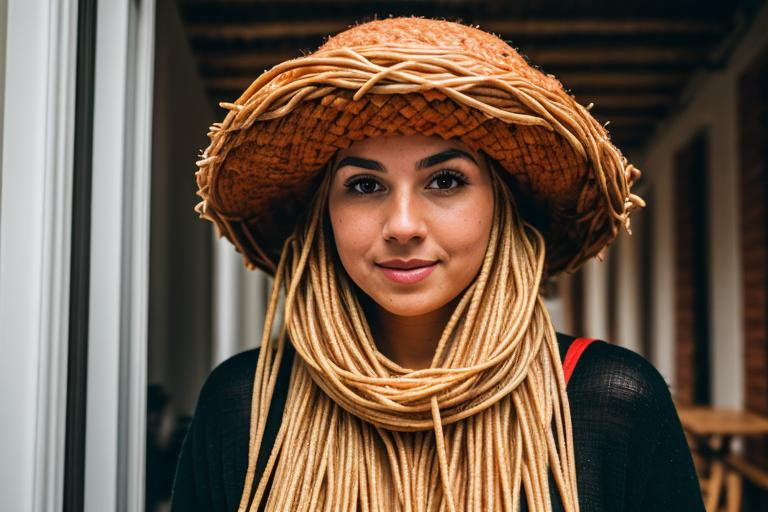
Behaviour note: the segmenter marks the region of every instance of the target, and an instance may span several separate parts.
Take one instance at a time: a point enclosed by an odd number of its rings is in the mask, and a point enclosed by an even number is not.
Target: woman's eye
[[[345,185],[348,189],[355,193],[363,195],[378,192],[381,188],[380,184],[375,180],[371,178],[360,178],[349,181]]]
[[[467,183],[466,179],[462,173],[448,170],[440,171],[440,172],[431,179],[430,185],[437,185],[426,187],[428,188],[444,190],[448,190],[460,187]]]

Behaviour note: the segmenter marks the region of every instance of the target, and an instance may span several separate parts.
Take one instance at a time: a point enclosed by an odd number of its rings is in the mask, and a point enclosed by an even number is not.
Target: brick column
[[[742,262],[744,350],[745,408],[768,417],[768,52],[764,52],[742,75],[739,82],[739,123],[741,255]],[[745,454],[750,461],[768,470],[768,442],[764,440],[751,440],[746,443]],[[747,485],[745,501],[750,510],[765,510],[768,505],[768,493]]]
[[[682,405],[706,404],[710,402],[710,376],[708,312],[708,277],[707,168],[708,144],[706,132],[702,131],[695,135],[688,144],[676,153],[674,164],[675,290],[675,338],[676,342],[675,359],[675,397]]]

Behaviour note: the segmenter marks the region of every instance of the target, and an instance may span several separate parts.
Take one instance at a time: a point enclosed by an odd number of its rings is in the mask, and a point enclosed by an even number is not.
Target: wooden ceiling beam
[[[577,95],[576,100],[583,105],[594,104],[596,108],[608,108],[612,109],[625,108],[656,108],[665,106],[670,104],[677,98],[674,94],[638,91],[625,93],[621,92],[608,94],[587,94]]]
[[[305,37],[321,37],[343,31],[353,23],[352,21],[345,22],[338,20],[308,20],[304,21],[278,21],[238,23],[240,22],[224,23],[207,22],[201,23],[190,23],[186,25],[186,31],[189,37],[196,37],[212,39],[242,39],[246,40],[261,39],[275,39]]]
[[[612,140],[641,139],[652,133],[655,129],[655,125],[651,126],[643,126],[609,127],[609,135]]]
[[[200,6],[214,8],[223,4],[228,5],[265,6],[272,6],[276,3],[275,0],[176,0],[183,6]],[[309,2],[320,5],[342,5],[346,4],[351,5],[380,4],[382,0],[309,0]],[[279,4],[288,6],[307,5],[308,0],[277,0]],[[432,4],[436,0],[410,0],[411,3],[419,3]],[[459,4],[471,2],[473,0],[449,0],[449,3]]]
[[[722,33],[725,29],[724,23],[707,20],[653,19],[529,19],[505,20],[489,20],[481,24],[482,29],[504,35],[524,36],[555,36],[592,34],[601,36],[612,35],[626,35],[649,34],[665,35],[676,34],[713,34]]]
[[[200,52],[195,55],[196,59],[205,74],[217,75],[229,73],[252,72],[255,70],[261,70],[268,69],[281,62],[302,56],[300,50],[292,51],[256,52],[252,51],[248,52]]]
[[[599,121],[604,124],[609,121],[607,128],[610,133],[614,128],[618,128],[642,126],[652,126],[661,121],[660,116],[642,114],[614,115],[602,116],[598,113],[595,117]]]
[[[579,89],[599,88],[604,90],[612,89],[619,93],[625,87],[637,90],[644,88],[654,89],[658,88],[671,89],[678,87],[690,76],[684,72],[656,71],[652,70],[644,71],[621,71],[613,72],[609,70],[603,71],[563,72],[558,74],[557,78],[579,98]]]
[[[563,46],[556,48],[520,48],[521,52],[529,57],[531,62],[541,66],[601,65],[623,64],[628,65],[649,65],[692,63],[698,62],[706,55],[701,48],[693,47],[631,46],[597,47],[582,48]]]
[[[613,35],[667,35],[690,34],[711,35],[723,33],[726,28],[723,22],[704,20],[652,19],[523,19],[489,20],[477,24],[485,30],[499,34],[505,37],[544,37],[578,35],[608,36]],[[238,21],[224,22],[191,22],[186,25],[187,34],[191,37],[201,37],[215,39],[259,39],[307,37],[321,37],[342,31],[355,23],[354,19],[337,19],[335,20],[315,20],[242,22]]]
[[[243,92],[253,81],[258,76],[254,75],[253,78],[238,76],[223,76],[209,77],[205,79],[205,84],[208,89],[220,90],[237,91]]]

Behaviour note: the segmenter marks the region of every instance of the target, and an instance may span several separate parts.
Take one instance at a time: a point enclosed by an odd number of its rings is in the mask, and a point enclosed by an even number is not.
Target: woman
[[[215,370],[205,385],[179,462],[173,500],[174,510],[613,510],[703,510],[698,484],[680,424],[662,377],[640,356],[603,342],[590,344],[556,333],[538,292],[544,275],[573,270],[603,249],[629,221],[629,212],[643,202],[628,190],[640,173],[625,161],[601,127],[554,79],[532,68],[499,38],[460,24],[422,19],[390,19],[363,24],[333,37],[314,54],[279,65],[263,75],[232,105],[225,121],[212,127],[211,143],[199,165],[200,212],[237,246],[248,265],[276,275],[260,350],[241,353]],[[284,317],[276,338],[271,335],[276,316]],[[569,380],[580,350],[584,354]]]

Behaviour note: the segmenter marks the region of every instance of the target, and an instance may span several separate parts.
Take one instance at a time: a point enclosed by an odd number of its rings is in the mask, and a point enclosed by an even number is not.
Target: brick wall
[[[741,241],[742,275],[744,313],[743,324],[744,332],[745,408],[768,417],[768,50],[739,78],[739,129]],[[750,440],[745,451],[750,460],[768,470],[768,443],[764,440]],[[749,501],[752,506],[768,506],[768,495],[754,489]]]
[[[706,132],[702,131],[696,134],[689,143],[676,153],[674,161],[674,178],[675,278],[675,398],[683,405],[708,404],[710,400],[710,372],[708,318],[708,295],[707,190],[707,166],[708,144]]]

